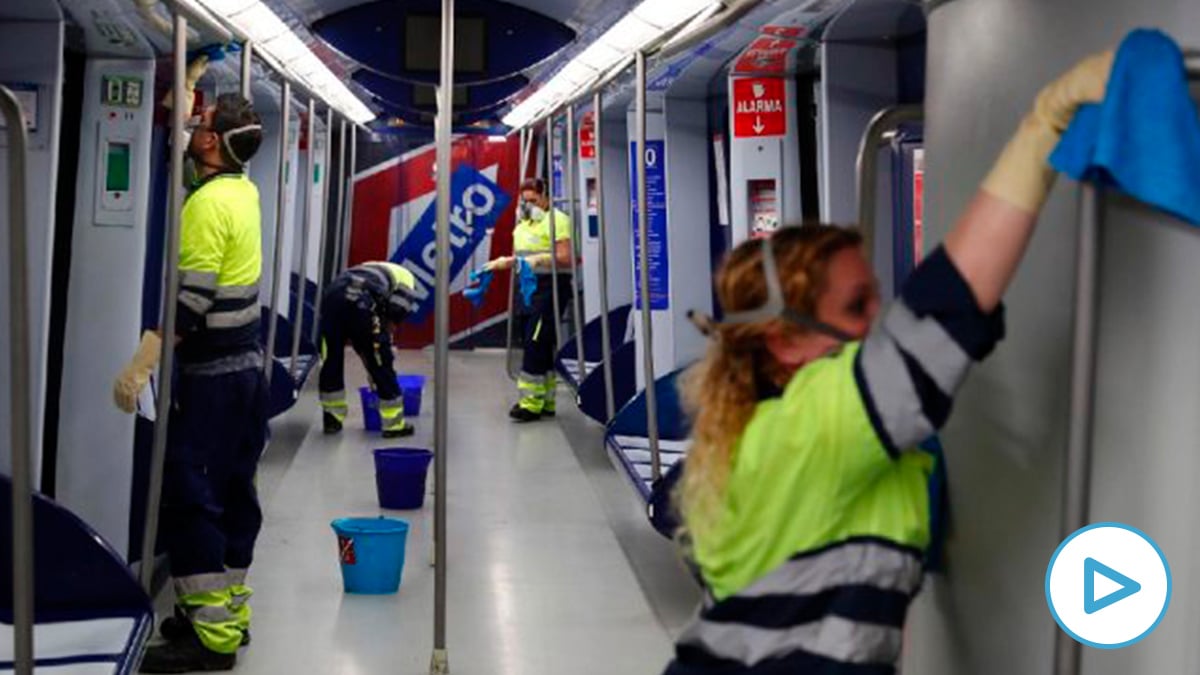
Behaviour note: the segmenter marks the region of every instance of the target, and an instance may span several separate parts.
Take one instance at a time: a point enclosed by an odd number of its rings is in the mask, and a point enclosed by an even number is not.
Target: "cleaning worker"
[[[319,384],[325,434],[341,432],[348,410],[344,379],[344,348],[348,340],[363,363],[378,398],[383,438],[411,436],[415,428],[405,420],[402,394],[394,371],[390,335],[393,325],[403,321],[409,312],[411,294],[415,288],[415,276],[403,266],[389,262],[368,262],[347,270],[332,281],[322,300],[320,325],[322,362]]]
[[[527,307],[524,302],[514,302],[514,307],[520,308],[519,318],[523,323],[523,354],[522,369],[518,379],[519,401],[510,409],[509,417],[518,422],[530,422],[555,415],[557,383],[554,367],[559,317],[554,314],[553,284],[557,283],[559,299],[569,304],[572,292],[570,270],[572,260],[571,223],[568,215],[554,208],[554,241],[551,236],[551,204],[545,180],[533,177],[521,185],[522,200],[513,237],[514,256],[495,259],[485,265],[484,271],[510,270],[520,257],[537,273],[537,286]],[[556,279],[553,273],[552,254],[556,260],[559,272]]]
[[[251,589],[245,584],[262,518],[253,477],[267,437],[267,389],[264,377],[260,330],[261,216],[258,190],[244,172],[262,142],[262,124],[250,103],[237,94],[224,94],[188,124],[188,194],[181,215],[176,335],[177,368],[163,476],[160,536],[167,552],[176,595],[176,615],[163,622],[161,632],[168,642],[148,648],[142,662],[142,672],[157,673],[227,670],[235,666],[237,650],[249,637]],[[138,396],[158,364],[162,337],[157,331],[147,331],[132,360],[115,380],[114,397],[121,411],[135,412]],[[189,93],[204,68],[189,68]]]
[[[693,441],[678,491],[684,524],[680,535],[706,586],[706,600],[696,619],[680,636],[666,675],[821,673],[825,675],[896,672],[907,607],[922,582],[923,557],[930,542],[928,483],[932,457],[916,447],[946,422],[955,393],[972,363],[988,355],[1004,335],[1001,298],[1017,269],[1055,176],[1046,160],[1081,104],[1102,99],[1113,60],[1111,53],[1089,57],[1044,90],[945,241],[918,266],[880,322],[877,284],[856,230],[820,225],[785,228],[766,239],[746,241],[731,253],[717,274],[716,287],[724,320],[706,319],[712,341],[706,357],[685,375],[684,396],[693,418]]]

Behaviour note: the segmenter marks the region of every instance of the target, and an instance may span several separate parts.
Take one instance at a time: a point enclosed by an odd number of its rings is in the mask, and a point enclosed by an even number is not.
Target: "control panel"
[[[101,226],[134,227],[134,197],[131,193],[137,172],[147,170],[131,160],[136,156],[135,146],[138,141],[138,111],[144,103],[144,81],[137,77],[107,75],[102,78],[100,115],[97,137],[97,173],[94,224]]]

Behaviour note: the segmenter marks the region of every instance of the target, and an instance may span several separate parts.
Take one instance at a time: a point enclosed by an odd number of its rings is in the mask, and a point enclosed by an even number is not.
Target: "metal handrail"
[[[147,595],[152,593],[155,551],[173,388],[176,319],[179,285],[180,236],[184,196],[183,179],[183,166],[186,141],[184,127],[189,113],[179,104],[187,99],[186,87],[187,19],[177,12],[174,18],[174,83],[172,124],[170,216],[165,251],[166,284],[163,291],[161,332],[162,340],[153,442],[140,565],[140,580]]]
[[[646,70],[645,53],[638,51],[636,58],[636,161],[640,277],[640,294],[643,329],[643,359],[646,387],[645,392],[647,408],[647,427],[651,456],[652,478],[656,480],[661,477],[660,441],[657,414],[658,410],[654,361],[651,291],[649,282],[648,233],[648,211],[646,151],[647,124],[646,117]]]
[[[518,376],[513,359],[514,347],[515,319],[515,298],[518,288],[517,266],[513,265],[510,271],[510,283],[507,301],[507,315],[505,345],[505,369],[510,380],[516,381]],[[518,200],[520,196],[520,186],[524,181],[528,159],[529,148],[526,140],[531,137],[533,132],[522,127],[519,132],[519,159],[520,165],[518,171]]]
[[[336,212],[336,231],[333,243],[334,249],[331,259],[330,276],[331,280],[339,275],[341,270],[343,236],[345,225],[345,203],[347,147],[347,121],[343,118],[340,123],[339,136],[338,188]]]
[[[22,675],[33,673],[34,655],[34,559],[31,418],[31,398],[18,392],[31,392],[28,281],[26,186],[28,134],[20,104],[11,90],[0,84],[0,112],[6,120],[8,151],[10,342],[10,363],[11,463],[12,475],[13,635],[14,671]]]
[[[348,167],[345,189],[346,193],[344,223],[342,232],[341,255],[339,273],[348,268],[349,264],[349,251],[352,234],[355,190],[354,182],[357,169],[357,144],[358,126],[351,124]]]
[[[605,386],[606,420],[612,420],[615,415],[615,400],[611,358],[612,350],[609,320],[609,312],[607,250],[607,238],[602,187],[603,166],[602,119],[602,95],[598,90],[593,97],[593,109],[595,156],[596,167],[595,174],[595,193],[597,201],[597,221],[599,240],[598,266],[601,320],[602,362]]]
[[[430,668],[431,675],[448,675],[449,669],[446,636],[447,564],[447,482],[449,394],[448,367],[450,328],[450,255],[437,255],[436,259],[435,320],[435,424],[434,435],[435,469],[435,591],[434,636]],[[437,190],[437,221],[436,244],[438,252],[450,252],[451,146],[454,73],[454,0],[442,0],[440,84],[438,91],[438,113],[436,130]]]
[[[303,330],[304,303],[307,286],[307,260],[311,227],[314,220],[312,191],[315,187],[315,182],[310,182],[310,177],[314,176],[315,157],[315,139],[316,129],[315,122],[316,112],[314,99],[309,98],[307,112],[308,163],[306,173],[296,178],[306,182],[303,226],[301,232],[301,250],[299,263],[297,267],[299,271],[295,306],[291,326],[292,338],[289,374],[294,382],[297,376],[300,343]]]
[[[555,143],[553,125],[555,116],[552,114],[546,118],[546,160],[547,190],[550,204],[549,217],[551,248],[550,254],[551,264],[551,286],[552,296],[553,326],[555,337],[555,353],[561,350],[564,339],[561,323],[561,310],[558,283],[558,276],[556,210],[554,191],[553,156]]]
[[[270,386],[273,372],[275,345],[278,329],[278,314],[276,306],[283,272],[283,239],[285,226],[287,167],[289,156],[289,132],[291,97],[290,82],[285,79],[281,86],[279,163],[277,178],[278,187],[275,235],[273,253],[271,293],[268,304],[269,311],[268,330],[264,368],[266,383]]]
[[[856,173],[857,223],[864,238],[863,249],[869,260],[873,260],[873,248],[875,236],[875,216],[877,180],[878,150],[886,134],[897,129],[902,124],[908,122],[918,122],[924,120],[924,109],[917,105],[901,105],[886,108],[878,112],[872,119],[865,130],[860,141],[856,163]]]
[[[316,272],[317,286],[314,301],[314,314],[312,330],[312,340],[320,354],[320,324],[322,299],[324,287],[324,267],[327,254],[328,236],[330,223],[329,212],[329,206],[331,182],[329,174],[332,158],[333,124],[333,108],[327,108],[325,126],[326,140],[322,166],[321,183],[322,194],[320,215],[322,220],[321,234],[319,244],[318,263]]]
[[[564,178],[567,183],[567,211],[572,232],[571,237],[571,281],[574,330],[577,352],[577,378],[575,389],[581,386],[586,376],[586,369],[583,338],[583,311],[581,305],[577,258],[577,246],[580,241],[581,231],[578,204],[578,190],[574,168],[577,160],[576,153],[577,148],[576,143],[575,112],[573,103],[567,107],[566,147],[564,154]]]

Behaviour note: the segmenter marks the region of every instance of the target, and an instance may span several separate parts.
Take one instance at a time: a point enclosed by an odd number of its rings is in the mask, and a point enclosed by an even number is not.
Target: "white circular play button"
[[[1096,648],[1116,649],[1136,643],[1152,632],[1166,614],[1171,592],[1171,578],[1168,564],[1159,547],[1141,531],[1121,523],[1099,523],[1077,530],[1061,544],[1050,561],[1045,580],[1045,591],[1051,614],[1062,629],[1077,641]]]

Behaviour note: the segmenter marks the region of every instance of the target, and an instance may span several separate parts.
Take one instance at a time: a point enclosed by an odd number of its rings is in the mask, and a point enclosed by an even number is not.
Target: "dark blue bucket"
[[[405,418],[409,418],[419,416],[421,411],[422,393],[426,379],[423,375],[400,374],[395,378],[402,394]],[[381,419],[378,408],[378,395],[369,387],[359,387],[360,397],[362,405],[364,424],[366,431],[380,431],[382,427]]]
[[[340,563],[345,592],[361,594],[388,594],[397,592],[400,585],[405,558],[406,539],[409,528],[408,522],[391,518],[380,517],[376,518],[343,518],[332,521],[331,525],[337,536]]]
[[[419,509],[423,506],[428,468],[434,454],[427,450],[415,448],[387,448],[374,450],[377,493],[381,508],[387,509],[406,510]]]

